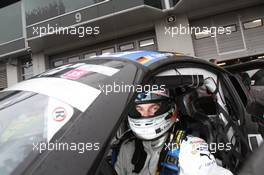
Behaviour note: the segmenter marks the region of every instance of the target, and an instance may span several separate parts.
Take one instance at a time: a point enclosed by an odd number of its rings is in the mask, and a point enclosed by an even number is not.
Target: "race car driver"
[[[153,175],[157,174],[166,175],[215,175],[213,174],[229,175],[233,174],[228,170],[217,165],[214,157],[208,149],[208,145],[204,140],[197,137],[186,136],[185,131],[177,129],[176,124],[178,120],[177,111],[177,106],[169,94],[168,89],[166,92],[156,91],[139,93],[128,115],[128,122],[131,129],[136,138],[124,141],[120,149],[115,165],[115,169],[118,175],[134,175],[138,174],[143,175]]]

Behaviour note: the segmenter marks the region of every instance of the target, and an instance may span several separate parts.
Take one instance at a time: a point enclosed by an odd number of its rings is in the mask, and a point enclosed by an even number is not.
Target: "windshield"
[[[77,110],[71,106],[59,100],[47,96],[32,92],[22,91],[9,91],[0,93],[0,156],[0,175],[9,175],[33,150],[33,144],[39,142],[49,142],[59,129],[69,121]]]

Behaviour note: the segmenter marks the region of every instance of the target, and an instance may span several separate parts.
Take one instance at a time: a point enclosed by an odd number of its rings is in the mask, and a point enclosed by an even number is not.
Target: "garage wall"
[[[100,55],[103,54],[117,52],[123,51],[140,50],[157,50],[157,43],[154,31],[147,31],[145,32],[129,36],[100,43],[75,50],[70,51],[65,53],[57,53],[59,54],[49,56],[49,68],[57,67],[63,64],[70,62],[75,62],[81,60],[89,59],[90,56]]]
[[[6,68],[7,82],[7,86],[9,87],[17,83],[18,81],[18,69],[17,65],[16,67],[17,63],[16,61],[15,64],[6,64]]]
[[[260,6],[258,7],[254,7],[232,12],[221,14],[206,18],[195,20],[190,22],[191,26],[208,27],[232,27],[232,32],[230,35],[222,34],[217,34],[216,37],[206,37],[197,39],[196,35],[192,34],[192,39],[194,47],[195,52],[195,56],[207,59],[214,58],[221,60],[225,60],[235,58],[250,56],[264,53],[264,28],[263,24],[264,18],[264,6]],[[258,19],[262,19],[262,25],[255,28],[245,29],[245,23]]]
[[[217,50],[215,42],[215,39],[212,37],[207,37],[200,39],[196,39],[194,33],[192,36],[194,49],[195,55],[195,56],[205,58],[209,58],[207,57],[213,58],[217,57]],[[194,21],[191,22],[191,26],[197,27],[201,28],[206,27],[210,28],[212,26],[211,19],[202,19]]]
[[[179,30],[183,25],[185,28],[189,26],[189,21],[186,15],[177,15],[176,20],[173,22],[168,23],[166,19],[166,18],[160,20],[155,23],[155,28],[158,46],[158,50],[161,51],[179,52],[185,54],[185,55],[194,56],[194,49],[193,47],[191,34],[187,32],[186,33],[176,34],[172,34],[172,31],[176,32],[174,29],[178,28]],[[169,35],[165,28],[170,29],[170,32]]]
[[[263,54],[264,46],[264,27],[262,24],[262,27],[252,28],[253,29],[244,30],[244,34],[247,47],[247,48],[251,54],[262,52]],[[241,21],[248,21],[255,20],[261,18],[263,24],[264,18],[264,6],[260,6],[262,7],[256,7],[252,9],[246,9],[242,11],[240,11],[240,15]]]
[[[218,55],[229,54],[227,53],[238,52],[246,49],[245,46],[245,45],[241,28],[241,24],[237,13],[227,13],[229,14],[225,14],[212,17],[212,21],[214,26],[219,27],[227,27],[234,26],[235,30],[229,35],[225,34],[217,34],[216,38],[216,43],[217,51]]]

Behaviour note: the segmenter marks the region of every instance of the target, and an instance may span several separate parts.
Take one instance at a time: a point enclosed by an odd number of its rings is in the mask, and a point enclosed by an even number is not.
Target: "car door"
[[[258,60],[254,61],[223,67],[227,70],[232,73],[231,78],[233,80],[231,80],[237,91],[246,108],[247,108],[248,115],[250,115],[250,120],[248,120],[248,129],[249,129],[251,133],[257,132],[261,133],[262,137],[264,136],[264,119],[263,121],[264,107],[264,60]],[[259,140],[260,138],[259,136],[252,134],[253,135],[249,136],[249,140]],[[253,131],[252,129],[254,124],[250,121],[255,121],[258,125],[258,131]]]
[[[259,107],[260,108],[264,108],[264,60],[257,60],[255,61],[248,62],[246,63],[242,63],[237,65],[233,65],[224,67],[225,69],[234,74],[235,77],[237,77],[238,81],[243,82],[245,89],[247,89],[247,92],[246,92]],[[258,115],[263,115],[263,111],[259,110],[254,112],[258,112]]]

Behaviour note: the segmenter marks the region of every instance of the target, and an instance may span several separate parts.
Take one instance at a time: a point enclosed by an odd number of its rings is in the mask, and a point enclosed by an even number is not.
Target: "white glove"
[[[207,143],[202,139],[195,137],[188,136],[186,141],[185,139],[181,144],[179,156],[179,159],[180,175],[232,175],[232,173],[228,170],[217,165],[214,156],[210,153],[208,149],[209,147]]]

